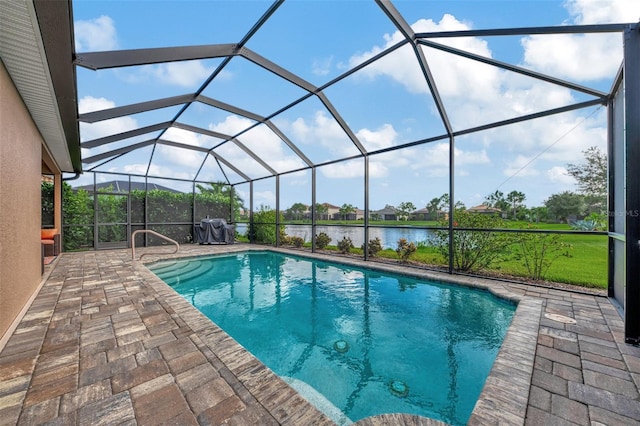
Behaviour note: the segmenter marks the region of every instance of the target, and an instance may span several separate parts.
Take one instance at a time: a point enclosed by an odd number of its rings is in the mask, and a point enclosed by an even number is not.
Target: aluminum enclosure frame
[[[195,92],[76,115],[79,122],[93,123],[169,107],[181,107],[172,119],[137,129],[83,142],[82,148],[106,147],[133,137],[158,132],[153,138],[82,158],[86,171],[105,173],[99,169],[114,160],[138,149],[153,147],[146,174],[137,176],[152,177],[150,170],[156,147],[164,145],[206,153],[193,180],[200,182],[198,177],[211,155],[226,178],[222,164],[246,181],[240,182],[225,181],[233,187],[248,183],[250,188],[250,221],[254,220],[253,183],[263,179],[276,178],[276,213],[280,212],[280,176],[303,170],[311,170],[312,230],[312,247],[315,247],[317,169],[322,166],[354,159],[363,159],[363,190],[365,211],[369,211],[369,160],[376,155],[445,140],[449,146],[449,211],[455,210],[454,150],[457,137],[548,116],[599,105],[612,109],[612,96],[616,87],[607,93],[515,65],[457,49],[438,42],[440,38],[465,37],[513,36],[540,34],[570,34],[617,33],[624,36],[624,60],[620,78],[624,79],[626,112],[625,159],[613,155],[614,150],[609,145],[609,212],[613,212],[616,197],[624,197],[626,212],[640,211],[640,178],[634,166],[640,163],[640,41],[637,24],[619,24],[516,28],[425,33],[415,33],[390,0],[376,0],[377,5],[402,35],[404,39],[321,86],[316,86],[277,64],[246,47],[247,43],[282,5],[284,0],[273,2],[242,39],[236,43],[226,44],[78,53],[72,58],[74,65],[94,70],[199,59],[220,58],[221,62]],[[412,49],[444,130],[443,134],[386,148],[368,151],[324,91],[368,65],[405,46]],[[445,52],[582,93],[591,99],[561,107],[455,131],[422,46]],[[261,115],[204,95],[204,91],[222,72],[234,57],[241,57],[301,89],[305,93],[289,104],[268,115]],[[313,162],[299,145],[274,124],[272,118],[312,97],[321,103],[346,135],[357,151],[355,155],[319,163]],[[629,343],[640,344],[640,262],[640,227],[637,218],[627,214],[624,232],[609,226],[608,242],[625,240],[625,294],[622,301],[625,319],[625,338]],[[242,142],[242,135],[259,125],[265,125],[291,150],[303,165],[299,169],[280,172]],[[209,105],[254,121],[253,125],[236,134],[225,134],[189,125],[180,121],[188,107],[196,102]],[[267,172],[264,176],[253,178],[251,172],[235,165],[216,150],[226,144],[234,144]],[[221,140],[214,146],[204,148],[168,140],[162,136],[171,128],[178,128]],[[626,189],[624,195],[615,190],[615,169],[626,169]],[[620,295],[615,293],[613,283],[614,258],[610,247],[609,267],[609,295],[620,300]],[[453,215],[449,216],[448,228],[450,237],[449,273],[455,273],[453,265]],[[366,260],[370,217],[365,214],[364,227]]]

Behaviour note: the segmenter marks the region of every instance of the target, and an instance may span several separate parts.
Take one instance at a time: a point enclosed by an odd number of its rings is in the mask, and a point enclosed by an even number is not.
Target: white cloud
[[[452,55],[431,49],[424,48],[427,61],[437,80],[437,86],[441,94],[450,96],[463,95],[474,98],[483,98],[487,92],[496,86],[498,72],[496,68],[474,62]],[[404,86],[411,93],[430,93],[425,78],[417,62],[414,51],[409,46],[405,46],[364,68],[358,75],[363,75],[373,79],[379,76],[387,76]],[[470,24],[459,21],[451,15],[447,14],[437,23],[430,19],[421,19],[412,25],[412,29],[417,32],[428,32],[466,30],[470,29]],[[440,43],[487,57],[492,56],[486,41],[478,38],[466,37],[464,38],[448,39]],[[352,57],[349,62],[351,67],[363,62],[379,53],[383,50],[401,41],[404,37],[397,30],[394,34],[384,36],[386,43],[382,46],[375,46],[369,51]],[[471,62],[473,70],[468,69]]]
[[[525,65],[544,72],[560,77],[574,79],[578,81],[591,81],[612,77],[619,67],[622,59],[622,37],[619,33],[609,34],[562,35],[534,35],[523,38],[521,42],[525,52]],[[636,0],[609,0],[605,1],[583,0],[568,0],[565,6],[571,17],[566,23],[579,25],[636,22],[640,19],[640,3]]]
[[[337,179],[354,178],[364,176],[363,162],[359,160],[354,160],[350,161],[346,161],[327,165],[319,168],[319,169],[323,176],[333,179]]]
[[[575,184],[574,178],[569,175],[566,168],[561,166],[554,166],[546,171],[547,178],[550,182],[559,184],[564,185],[571,185]]]
[[[433,143],[426,146],[417,156],[415,152],[410,150],[406,152],[402,151],[402,155],[406,157],[411,169],[415,170],[419,170],[427,176],[441,176],[448,175],[449,169],[449,155],[450,151],[448,143],[440,142],[442,143]],[[485,150],[476,151],[464,150],[456,147],[454,151],[454,159],[456,167],[477,164],[489,164],[490,160]]]
[[[142,69],[143,74],[149,75],[161,83],[188,88],[193,88],[199,86],[213,71],[213,67],[206,67],[201,60],[195,60],[193,61],[173,62],[159,65],[147,66]]]
[[[566,8],[575,18],[575,23],[580,25],[593,24],[618,23],[634,23],[640,20],[640,3],[636,0],[608,0],[604,1],[592,0],[568,0],[566,3]]]
[[[359,152],[353,143],[335,120],[323,111],[317,111],[314,115],[312,119],[308,121],[301,117],[295,120],[289,125],[285,124],[285,127],[290,130],[293,140],[304,152],[318,149],[322,151],[317,157],[322,157],[322,162],[331,159],[335,159],[358,154]]]
[[[215,138],[178,128],[172,127],[167,129],[161,138],[167,140],[177,142],[188,145],[200,147],[206,147],[211,148],[217,140]]]
[[[328,56],[330,57],[320,58],[314,59],[312,63],[312,74],[320,76],[324,76],[328,75],[331,70],[333,61],[334,60],[333,56]]]
[[[517,155],[516,158],[508,162],[503,170],[503,175],[510,177],[530,177],[539,175],[541,173],[533,166],[535,159],[527,157],[523,155]]]
[[[356,134],[356,136],[369,151],[374,151],[393,146],[397,140],[398,134],[391,124],[385,124],[378,129],[374,131],[367,129],[360,129]]]
[[[567,78],[579,81],[592,81],[614,76],[620,66],[622,58],[622,40],[619,34],[610,34],[604,35],[600,34],[568,35],[560,34],[558,35],[533,35],[522,39],[522,45],[525,51],[525,66],[562,78]]]
[[[254,124],[255,122],[247,118],[235,115],[228,115],[225,120],[219,123],[209,123],[208,129],[214,131],[228,135],[234,135],[244,130]]]
[[[75,43],[76,51],[80,52],[105,51],[117,49],[118,45],[115,25],[113,20],[108,16],[104,15],[92,20],[80,20],[74,22],[75,38]]]
[[[275,208],[275,202],[276,198],[274,193],[271,191],[254,191],[254,199],[253,197],[254,205],[254,209],[259,209],[255,206],[263,206],[261,205],[272,207],[270,208]],[[248,200],[248,198],[243,198]]]
[[[82,142],[100,138],[112,134],[120,133],[138,128],[137,121],[130,117],[121,117],[94,123],[87,123],[81,122],[80,125],[81,140]],[[97,98],[90,96],[85,96],[79,100],[78,109],[80,114],[95,111],[112,108],[116,106],[114,102],[103,97]]]
[[[260,125],[244,133],[237,138],[239,142],[245,146],[276,171],[283,172],[304,167],[305,163],[286,147],[279,137],[275,134],[265,125]],[[228,142],[215,151],[227,160],[232,162],[246,173],[255,167],[255,160],[251,159],[244,151],[232,142]],[[235,135],[251,126],[254,122],[246,118],[233,115],[229,115],[223,122],[209,125],[208,129],[229,135]]]
[[[188,173],[172,167],[161,166],[156,164],[151,164],[149,167],[149,176],[153,176],[161,178],[166,178],[183,179],[187,180],[192,179],[192,176]],[[136,164],[130,164],[126,165],[121,169],[111,169],[112,172],[121,172],[133,174],[140,174],[144,175],[146,173],[148,165],[147,163],[138,163]]]

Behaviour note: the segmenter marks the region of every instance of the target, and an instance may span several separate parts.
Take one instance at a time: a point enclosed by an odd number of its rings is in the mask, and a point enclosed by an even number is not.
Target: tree
[[[532,207],[530,210],[530,220],[536,223],[539,223],[540,221],[544,221],[548,220],[549,214],[548,208],[544,206],[540,206],[542,207]]]
[[[301,220],[302,216],[307,209],[307,207],[305,204],[298,202],[299,203],[294,203],[288,210],[288,212],[292,219],[297,220]]]
[[[593,208],[602,211],[606,208],[607,188],[608,175],[607,170],[607,154],[603,152],[595,145],[583,151],[585,162],[580,164],[575,164],[571,163],[567,164],[567,170],[569,174],[576,179],[580,193],[585,194],[587,204]]]
[[[487,206],[496,208],[504,212],[508,210],[510,205],[508,201],[504,198],[504,193],[498,190],[495,191],[495,192],[486,196],[484,202]]]
[[[345,203],[340,207],[339,212],[342,217],[344,221],[345,220],[346,220],[348,215],[356,211],[356,208],[350,204],[346,203]]]
[[[317,202],[315,206],[316,220],[321,219],[323,215],[326,215],[328,211],[328,207],[326,205],[318,203]]]
[[[196,184],[196,188],[199,190],[199,194],[196,194],[196,206],[201,205],[206,205],[211,208],[209,204],[229,206],[227,212],[233,211],[233,217],[238,218],[242,210],[245,210],[243,200],[233,188],[233,187],[223,182],[212,182],[207,185]],[[223,217],[227,217],[227,214],[216,212],[215,214]],[[212,208],[215,210],[220,210],[217,208]]]
[[[511,204],[513,215],[513,219],[516,220],[517,216],[517,208],[525,201],[526,197],[524,193],[514,190],[507,195],[506,200]]]
[[[565,191],[561,193],[551,195],[544,203],[548,210],[550,216],[554,217],[558,220],[562,221],[566,221],[568,217],[573,215],[578,216],[584,215],[585,209],[585,203],[584,196],[570,191]]]
[[[440,211],[448,206],[449,201],[449,197],[447,192],[439,197],[436,197],[430,200],[426,207],[430,214],[432,219],[439,220],[440,216]]]
[[[398,217],[402,220],[408,220],[409,217],[411,212],[415,211],[416,209],[415,205],[411,202],[402,202],[398,205],[397,209],[398,211],[397,213]]]

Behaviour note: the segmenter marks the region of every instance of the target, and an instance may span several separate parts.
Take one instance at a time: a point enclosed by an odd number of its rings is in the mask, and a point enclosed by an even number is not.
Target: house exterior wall
[[[4,66],[0,60],[0,262],[0,339],[4,335],[41,282],[41,250],[40,237],[41,215],[41,195],[40,186],[41,172],[42,138]]]

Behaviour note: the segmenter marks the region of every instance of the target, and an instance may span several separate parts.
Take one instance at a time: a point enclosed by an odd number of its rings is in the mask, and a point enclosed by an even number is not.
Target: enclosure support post
[[[608,170],[607,191],[608,195],[607,200],[607,230],[610,234],[615,232],[615,205],[616,193],[615,189],[616,163],[620,163],[615,154],[613,128],[615,122],[613,116],[614,103],[613,99],[609,99],[607,106],[607,148]],[[615,241],[610,235],[607,239],[608,245],[608,270],[607,289],[608,297],[615,298],[615,289],[614,285],[615,277]]]
[[[454,208],[455,204],[454,183],[455,138],[452,136],[449,137],[449,217],[448,223],[449,245],[448,249],[449,253],[448,272],[453,274],[454,268],[454,234],[453,236],[454,228]]]
[[[145,230],[149,229],[148,226],[148,177],[145,177],[145,185],[144,206],[144,228]],[[144,233],[144,247],[148,247],[148,237],[147,233]]]
[[[315,253],[316,249],[316,236],[315,238],[316,230],[316,168],[315,166],[311,168],[312,178],[312,191],[311,204],[312,202],[311,211],[311,228],[312,232],[311,239],[312,252]]]
[[[281,245],[280,236],[280,175],[276,175],[275,178],[276,179],[275,184],[275,212],[276,216],[275,219],[276,227],[275,244],[277,248]]]
[[[98,249],[98,201],[97,191],[96,178],[96,173],[93,173],[93,197],[94,219],[93,227],[94,229],[94,239],[93,243],[94,247],[94,251]]]
[[[254,217],[253,213],[254,209],[253,202],[254,195],[253,186],[253,180],[249,181],[250,195],[249,197],[250,201],[249,223],[249,242],[252,243],[254,242],[254,232],[252,232],[254,229]]]
[[[624,33],[624,73],[625,95],[625,118],[626,134],[625,138],[626,160],[626,217],[626,282],[624,311],[625,333],[625,342],[633,344],[640,344],[640,226],[640,218],[638,214],[640,210],[640,176],[637,167],[640,162],[640,35],[638,25],[632,25]]]
[[[367,154],[364,158],[364,240],[363,244],[364,254],[364,259],[365,261],[369,260],[368,248],[369,242],[369,157]]]
[[[191,242],[195,242],[196,238],[196,237],[194,229],[196,225],[196,213],[197,215],[196,208],[197,208],[196,203],[196,186],[195,179],[192,183],[192,209],[191,207],[192,215],[192,222],[190,230],[191,238]]]

